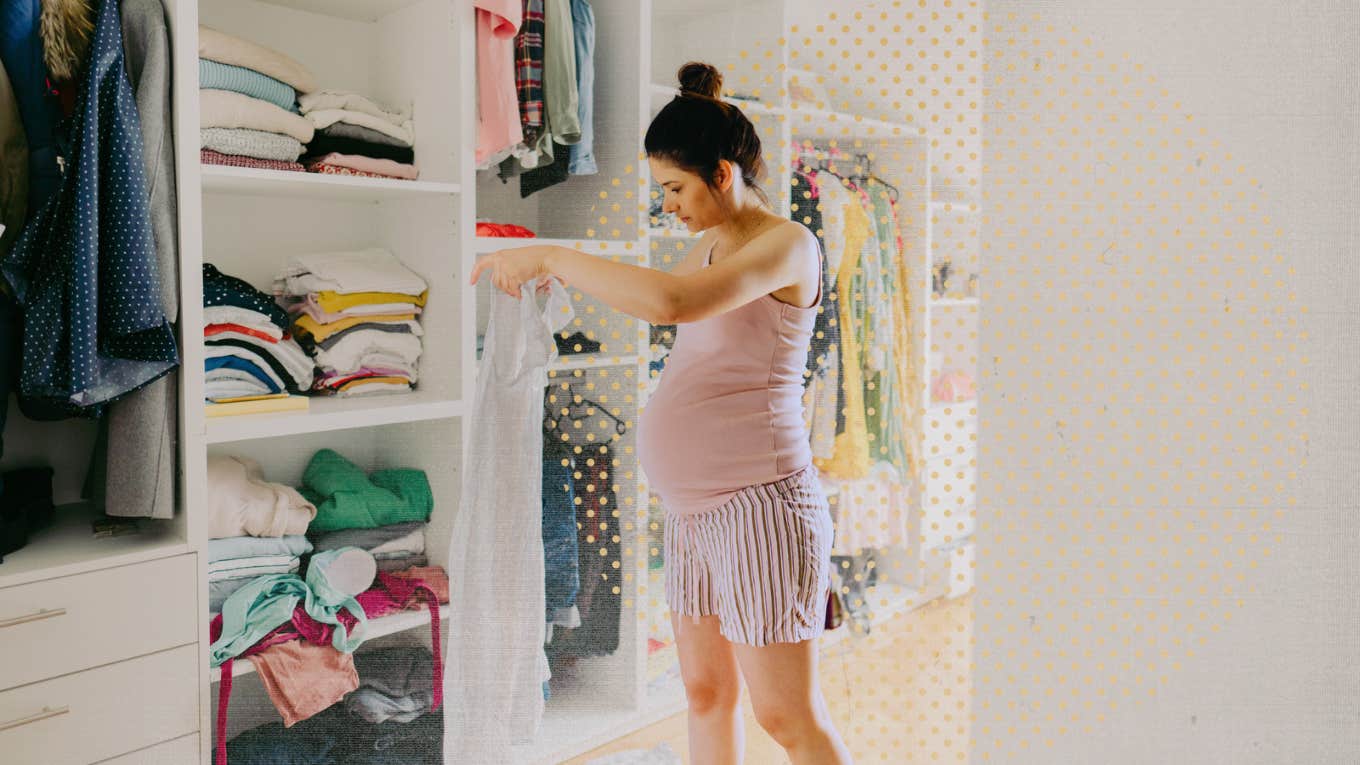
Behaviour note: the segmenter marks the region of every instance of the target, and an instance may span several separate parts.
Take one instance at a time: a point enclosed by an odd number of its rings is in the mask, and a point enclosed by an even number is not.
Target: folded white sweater
[[[200,24],[199,29],[199,58],[251,69],[292,86],[300,93],[310,93],[317,90],[316,78],[305,66],[288,56],[278,51]]]
[[[389,292],[418,296],[426,290],[426,282],[388,251],[380,247],[348,252],[315,253],[295,256],[287,260],[273,284],[273,292],[277,295],[300,295],[329,291],[345,294],[360,292]]]

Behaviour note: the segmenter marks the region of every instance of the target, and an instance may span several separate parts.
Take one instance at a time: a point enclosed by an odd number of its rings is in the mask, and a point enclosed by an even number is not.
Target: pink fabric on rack
[[[521,0],[474,0],[473,5],[476,10],[476,35],[478,122],[475,161],[480,166],[497,158],[523,140],[514,72],[514,40],[522,22],[523,8]]]
[[[440,604],[447,604],[449,600],[449,580],[443,568],[435,566],[415,567],[399,571],[391,572],[392,576],[408,579],[422,580],[435,594]]]

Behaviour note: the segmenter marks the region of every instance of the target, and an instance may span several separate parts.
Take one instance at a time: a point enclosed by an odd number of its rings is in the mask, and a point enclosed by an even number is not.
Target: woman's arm
[[[816,243],[809,231],[796,224],[779,226],[755,238],[721,262],[685,273],[671,273],[613,262],[562,247],[551,247],[543,262],[547,272],[598,298],[611,307],[655,324],[684,324],[724,313],[797,282],[805,261],[807,242],[812,242],[811,258],[817,259]]]
[[[546,273],[557,277],[615,309],[653,324],[671,324],[670,311],[677,282],[681,277],[657,269],[616,262],[565,247],[555,246],[543,246],[543,256]]]

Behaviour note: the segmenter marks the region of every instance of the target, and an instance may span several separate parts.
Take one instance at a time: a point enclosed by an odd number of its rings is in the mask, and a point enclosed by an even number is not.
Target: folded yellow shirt
[[[316,302],[325,312],[338,313],[357,305],[403,303],[412,303],[417,306],[424,307],[428,292],[422,292],[419,296],[399,293],[381,292],[363,292],[343,294],[330,291],[316,292]]]
[[[399,376],[373,376],[371,377],[358,378],[342,384],[336,387],[336,391],[347,391],[361,387],[365,385],[382,383],[389,384],[395,383],[410,386],[410,378]]]
[[[372,323],[397,323],[415,319],[415,313],[406,314],[384,314],[353,317],[334,322],[318,323],[311,316],[304,314],[295,319],[294,326],[311,335],[314,341],[319,342],[336,333],[359,324]]]

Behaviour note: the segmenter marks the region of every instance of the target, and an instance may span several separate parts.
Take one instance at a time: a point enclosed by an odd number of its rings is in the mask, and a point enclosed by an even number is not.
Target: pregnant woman
[[[479,260],[470,277],[473,283],[486,271],[496,287],[517,298],[522,284],[556,278],[625,313],[657,325],[678,324],[677,339],[638,426],[640,463],[665,506],[665,586],[688,703],[690,757],[696,765],[740,763],[744,747],[739,691],[744,677],[757,720],[797,765],[842,765],[852,760],[833,724],[818,683],[816,638],[823,632],[831,569],[832,519],[812,458],[802,410],[803,374],[812,327],[822,301],[820,251],[816,238],[805,227],[774,214],[757,183],[766,172],[755,127],[738,108],[719,99],[722,76],[710,65],[689,63],[679,71],[680,94],[659,112],[644,137],[652,177],[664,190],[664,207],[694,232],[704,232],[689,256],[669,273],[606,260],[563,247],[531,246],[499,251]]]

